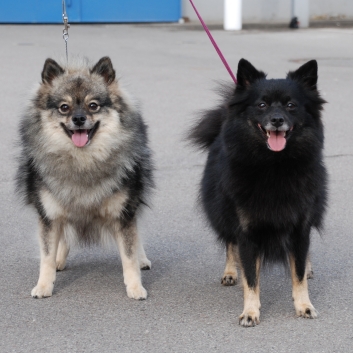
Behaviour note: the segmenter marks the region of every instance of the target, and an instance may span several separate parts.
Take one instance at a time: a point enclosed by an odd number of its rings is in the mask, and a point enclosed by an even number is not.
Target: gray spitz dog
[[[22,151],[17,176],[17,189],[27,204],[34,206],[39,216],[40,270],[38,282],[31,292],[32,297],[37,298],[52,296],[57,270],[64,269],[71,241],[75,240],[82,244],[98,243],[109,237],[117,243],[122,261],[124,281],[128,297],[136,299],[146,299],[147,293],[142,285],[140,269],[150,269],[151,263],[147,258],[137,231],[136,220],[142,206],[147,204],[148,195],[153,185],[153,167],[151,159],[151,151],[148,145],[147,128],[137,107],[122,90],[116,79],[111,60],[107,57],[103,57],[91,68],[85,59],[63,67],[51,59],[46,59],[42,73],[42,82],[27,108],[20,125],[20,131]]]

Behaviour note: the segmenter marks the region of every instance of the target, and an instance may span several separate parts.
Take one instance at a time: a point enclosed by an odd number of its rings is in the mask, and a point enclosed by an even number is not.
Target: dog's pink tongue
[[[72,136],[72,140],[76,147],[82,147],[86,145],[88,141],[88,135],[87,130],[74,130],[74,134]]]
[[[268,139],[268,144],[272,151],[276,151],[276,152],[280,151],[284,149],[286,144],[285,133],[284,131],[269,131],[270,135]]]

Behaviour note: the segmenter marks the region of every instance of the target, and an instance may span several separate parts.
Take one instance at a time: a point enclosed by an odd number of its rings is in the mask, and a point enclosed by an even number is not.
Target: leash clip
[[[65,0],[62,0],[62,17],[64,25],[63,34],[63,39],[67,42],[69,38],[68,30],[70,26],[68,22],[68,17],[66,11],[66,7]]]
[[[63,38],[65,42],[66,52],[66,60],[68,65],[68,47],[67,43],[69,38],[69,35],[68,30],[70,26],[68,23],[68,17],[66,11],[66,7],[65,0],[62,0],[62,16],[64,25],[63,34]]]
[[[64,39],[66,43],[69,38],[69,35],[68,30],[70,26],[68,23],[68,17],[63,14],[64,29],[63,30],[63,39]]]

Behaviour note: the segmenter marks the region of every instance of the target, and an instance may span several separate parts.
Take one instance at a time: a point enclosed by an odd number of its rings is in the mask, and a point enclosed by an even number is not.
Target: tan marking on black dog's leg
[[[140,269],[143,270],[150,270],[151,268],[151,261],[147,258],[143,245],[142,240],[138,233],[137,232],[138,244],[138,249],[139,257]]]
[[[309,298],[308,288],[307,275],[304,275],[301,281],[298,278],[294,257],[290,254],[290,262],[292,282],[293,289],[292,290],[292,294],[295,308],[297,316],[307,318],[317,318],[317,313]]]
[[[38,281],[37,285],[33,288],[31,293],[32,297],[37,298],[50,297],[52,294],[56,277],[56,259],[58,244],[60,236],[60,229],[57,224],[51,223],[50,225],[44,224],[41,220],[39,223],[39,233],[40,253],[41,257],[40,264],[40,272]]]
[[[142,300],[147,298],[147,292],[142,285],[141,280],[141,275],[139,257],[139,243],[135,221],[129,225],[126,225],[119,233],[117,237],[117,242],[122,262],[123,269],[124,283],[125,283],[128,297],[133,299]]]
[[[65,268],[66,264],[67,257],[69,253],[70,248],[65,239],[63,235],[62,236],[59,242],[56,259],[56,269],[59,271],[63,270]]]
[[[259,285],[260,265],[260,259],[256,259],[256,283],[254,287],[249,287],[244,270],[242,278],[243,279],[244,299],[244,309],[242,313],[239,318],[239,324],[245,327],[252,327],[258,325],[260,322],[260,310],[261,306],[260,301],[260,289]]]
[[[312,279],[314,277],[313,273],[312,264],[310,259],[308,256],[307,263],[306,271],[307,275],[307,279]]]
[[[237,261],[237,246],[233,244],[229,243],[228,245],[227,243],[226,254],[226,264],[223,276],[222,277],[221,284],[225,286],[233,286],[237,283],[238,279],[237,268],[236,269]]]

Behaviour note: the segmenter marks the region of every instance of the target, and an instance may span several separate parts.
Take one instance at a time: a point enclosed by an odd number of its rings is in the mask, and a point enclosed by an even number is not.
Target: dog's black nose
[[[274,116],[276,117],[272,117],[270,121],[273,126],[278,127],[282,126],[284,122],[284,118],[279,116]]]
[[[73,116],[72,119],[73,123],[77,126],[80,126],[84,125],[85,121],[86,121],[86,117],[82,115],[76,115],[78,116]]]

